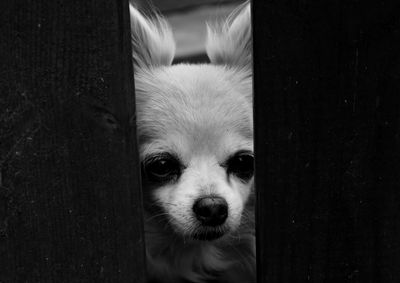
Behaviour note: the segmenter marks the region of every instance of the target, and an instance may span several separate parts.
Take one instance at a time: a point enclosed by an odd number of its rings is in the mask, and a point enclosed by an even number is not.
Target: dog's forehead
[[[227,137],[235,136],[235,140],[239,141],[244,140],[251,141],[253,136],[252,127],[251,89],[251,79],[220,66],[204,65],[179,65],[166,68],[161,68],[151,73],[140,74],[136,76],[137,114],[139,137],[143,140],[163,140],[168,141],[183,140],[197,149],[207,147],[226,146]]]
[[[163,137],[152,140],[149,140],[141,145],[140,155],[142,159],[155,153],[168,152],[177,156],[182,160],[184,164],[188,164],[193,161],[193,159],[214,163],[219,163],[224,161],[235,153],[242,150],[253,151],[253,143],[251,139],[245,139],[239,136],[233,134],[227,135],[222,135],[215,139],[203,138],[192,138],[188,135],[184,135],[172,133]]]

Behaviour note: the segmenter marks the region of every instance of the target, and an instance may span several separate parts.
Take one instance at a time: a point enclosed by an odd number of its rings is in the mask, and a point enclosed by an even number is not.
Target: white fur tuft
[[[223,64],[240,67],[251,68],[252,60],[252,43],[251,20],[251,13],[250,4],[247,2],[240,6],[232,12],[230,16],[223,22],[212,26],[208,24],[207,29],[208,34],[206,48],[207,54],[213,64]]]
[[[132,36],[133,59],[135,64],[140,68],[147,68],[156,66],[171,65],[175,52],[175,42],[173,38],[172,32],[168,24],[161,16],[157,15],[150,19],[142,15],[137,9],[130,5],[131,30]]]

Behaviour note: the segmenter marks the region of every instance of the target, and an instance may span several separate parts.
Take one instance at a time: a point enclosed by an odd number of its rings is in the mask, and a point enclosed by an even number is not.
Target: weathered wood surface
[[[14,0],[0,2],[0,219],[0,282],[142,282],[144,274],[141,205],[141,197],[136,149],[133,74],[131,62],[128,0],[114,0],[76,1],[64,0],[50,1],[40,0],[30,1]]]
[[[400,3],[396,1],[256,1],[253,6],[254,30],[256,183],[258,193],[258,268],[259,282],[275,283],[332,282],[388,283],[400,282],[400,83]]]

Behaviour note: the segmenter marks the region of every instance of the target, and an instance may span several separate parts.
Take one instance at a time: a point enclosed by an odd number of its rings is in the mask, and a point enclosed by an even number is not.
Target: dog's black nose
[[[195,202],[193,206],[193,210],[197,218],[203,225],[212,226],[216,226],[220,225],[224,223],[228,215],[228,205],[224,198],[218,197],[212,196],[214,197],[204,197],[199,199]]]

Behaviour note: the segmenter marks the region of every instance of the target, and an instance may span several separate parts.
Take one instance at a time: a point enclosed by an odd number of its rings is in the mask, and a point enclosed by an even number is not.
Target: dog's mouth
[[[210,241],[218,239],[225,235],[228,231],[229,230],[221,227],[209,228],[211,227],[200,227],[196,230],[198,231],[193,232],[191,236],[192,236],[193,239],[203,241]]]

